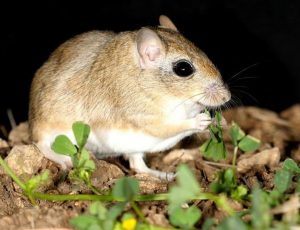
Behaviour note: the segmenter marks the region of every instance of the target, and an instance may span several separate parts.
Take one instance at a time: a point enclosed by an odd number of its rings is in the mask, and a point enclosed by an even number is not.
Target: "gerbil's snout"
[[[229,91],[227,86],[222,82],[213,82],[211,83],[210,83],[205,87],[203,95],[200,100],[200,104],[201,103],[207,106],[219,106],[229,101],[231,97],[230,91]]]

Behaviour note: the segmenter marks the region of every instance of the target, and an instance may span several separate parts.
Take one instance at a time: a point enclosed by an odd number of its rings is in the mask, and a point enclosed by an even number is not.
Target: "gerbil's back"
[[[71,117],[84,119],[81,116],[83,101],[81,100],[86,92],[84,85],[87,84],[87,77],[95,59],[101,50],[105,43],[114,37],[114,33],[110,32],[91,31],[77,36],[67,41],[57,48],[51,55],[47,61],[36,73],[32,82],[30,95],[29,122],[33,134],[38,123],[39,127],[43,123],[59,122],[51,120],[54,117],[59,117],[62,119],[67,119]],[[77,97],[76,95],[80,95],[82,97]]]

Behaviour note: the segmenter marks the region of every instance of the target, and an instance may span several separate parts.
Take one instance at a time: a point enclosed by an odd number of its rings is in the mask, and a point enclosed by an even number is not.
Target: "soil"
[[[295,105],[280,113],[254,107],[243,107],[231,109],[223,113],[228,123],[235,121],[247,133],[263,141],[260,147],[255,153],[240,153],[237,162],[239,182],[251,189],[258,183],[266,190],[272,190],[274,173],[281,165],[284,160],[289,157],[300,163],[300,105]],[[73,229],[69,224],[69,219],[85,212],[90,202],[81,202],[77,201],[61,202],[38,201],[37,205],[33,206],[23,194],[20,188],[1,169],[0,174],[0,191],[0,229],[57,229]],[[5,157],[11,168],[24,180],[46,169],[51,171],[51,181],[41,188],[41,191],[54,194],[89,193],[88,189],[83,187],[74,187],[64,176],[64,172],[54,163],[44,158],[34,145],[30,144],[28,133],[28,126],[26,122],[20,124],[10,132],[6,140],[0,138],[0,155]],[[209,191],[208,185],[216,178],[216,173],[231,163],[232,157],[229,153],[228,159],[215,163],[203,158],[199,151],[199,147],[204,140],[208,138],[209,133],[192,136],[184,140],[172,149],[166,152],[147,155],[147,163],[151,168],[171,172],[175,171],[176,166],[184,162],[188,165],[195,174],[204,191]],[[140,181],[141,193],[146,194],[166,192],[174,182],[168,182],[143,174],[136,174],[128,169],[128,162],[121,158],[99,160],[95,158],[97,169],[93,175],[92,181],[96,187],[106,190],[110,189],[116,180],[125,175],[134,177]],[[160,226],[170,227],[167,217],[167,207],[165,202],[143,202],[139,203],[141,209],[150,223]],[[202,210],[203,219],[211,217],[219,221],[226,215],[210,201],[198,201],[194,204]],[[233,148],[225,126],[224,137],[228,153],[232,152]],[[230,204],[234,210],[241,210],[248,207],[246,203],[241,204],[232,200]]]

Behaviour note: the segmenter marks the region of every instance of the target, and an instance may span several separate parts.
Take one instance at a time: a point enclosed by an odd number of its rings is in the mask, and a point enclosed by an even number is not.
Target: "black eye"
[[[194,68],[192,64],[189,61],[185,60],[179,60],[173,64],[173,69],[174,73],[180,77],[187,77],[194,73]]]

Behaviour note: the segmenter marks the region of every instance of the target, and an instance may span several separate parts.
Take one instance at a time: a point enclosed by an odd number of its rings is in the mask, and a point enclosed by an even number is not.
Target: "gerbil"
[[[56,136],[60,134],[65,134],[75,143],[71,128],[74,121],[82,121],[90,125],[91,131],[86,147],[100,157],[123,155],[129,159],[130,167],[137,172],[148,173],[161,178],[171,179],[174,174],[168,174],[148,168],[143,159],[144,153],[162,151],[170,148],[183,138],[197,132],[204,131],[211,122],[211,118],[203,110],[208,107],[216,107],[230,100],[230,93],[222,80],[220,73],[205,54],[180,34],[170,19],[165,16],[160,16],[160,26],[156,28],[142,28],[136,31],[118,33],[99,31],[92,31],[77,36],[64,43],[55,50],[47,61],[36,73],[31,85],[29,116],[30,129],[32,139],[47,158],[60,164],[65,169],[72,166],[72,162],[68,156],[59,155],[53,152],[50,147]]]

